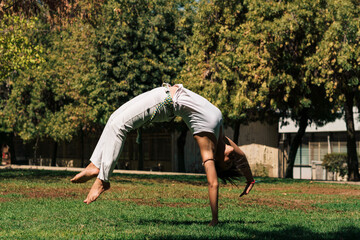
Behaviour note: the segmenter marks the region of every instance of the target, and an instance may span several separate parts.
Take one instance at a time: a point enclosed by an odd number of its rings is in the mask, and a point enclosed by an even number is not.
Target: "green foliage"
[[[46,63],[42,65],[40,71],[32,71],[24,74],[24,79],[30,75],[34,81],[41,83],[41,88],[40,95],[37,99],[39,102],[38,106],[45,125],[44,133],[56,141],[66,140],[69,141],[80,130],[84,130],[89,129],[91,122],[95,120],[96,113],[91,104],[91,94],[94,90],[95,81],[98,75],[93,56],[95,51],[92,42],[94,35],[94,30],[92,26],[88,24],[84,24],[79,21],[67,26],[60,31],[54,31],[43,36],[42,42],[47,45]]]
[[[255,6],[263,8],[263,6],[254,2],[252,7],[253,11],[249,13],[254,24],[247,30],[254,35],[250,40],[259,47],[259,58],[268,63],[271,69],[267,78],[267,85],[269,89],[268,97],[270,102],[271,109],[280,111],[281,116],[286,117],[290,117],[297,122],[305,112],[309,120],[320,124],[334,120],[334,116],[331,111],[331,101],[327,97],[324,89],[320,86],[312,84],[311,79],[306,74],[307,63],[306,59],[314,54],[317,45],[322,38],[324,31],[325,20],[323,17],[325,4],[322,0],[316,1],[309,0],[307,1],[296,1],[276,3],[272,1],[268,2],[264,7],[266,10],[265,18],[262,12],[257,11]]]
[[[320,42],[316,48],[316,53],[311,57],[307,59],[308,74],[311,78],[313,83],[325,88],[327,96],[332,101],[336,102],[338,107],[342,106],[345,100],[344,92],[358,92],[360,85],[358,78],[360,74],[360,21],[359,17],[360,11],[360,7],[358,3],[349,0],[341,1],[329,0],[327,6],[326,10],[323,15],[325,22],[326,29]],[[334,112],[338,109],[333,109]]]
[[[260,107],[264,107],[266,103],[266,95],[268,90],[266,84],[262,81],[266,76],[254,71],[254,66],[247,61],[254,56],[253,55],[256,50],[250,45],[245,43],[243,37],[246,33],[243,26],[247,9],[244,3],[237,1],[201,1],[198,8],[196,17],[194,21],[193,36],[189,44],[186,64],[179,79],[187,87],[207,98],[214,104],[220,108],[226,118],[245,120],[249,117],[247,113]]]
[[[41,53],[41,58],[46,60],[38,64],[36,68],[31,68],[18,71],[18,75],[15,83],[11,86],[11,90],[3,110],[4,117],[6,121],[7,126],[11,127],[23,140],[27,141],[39,138],[50,137],[56,141],[69,140],[81,129],[87,126],[88,120],[95,117],[88,103],[88,96],[94,81],[95,71],[92,61],[94,60],[91,56],[91,49],[92,45],[89,41],[93,32],[90,26],[79,24],[70,25],[66,28],[60,31],[54,30],[50,31],[46,24],[37,24],[38,31],[32,31],[32,41],[47,50]]]
[[[198,12],[194,21],[194,34],[188,50],[186,65],[183,69],[180,79],[186,86],[204,96],[221,109],[226,118],[245,121],[258,119],[267,120],[278,110],[282,116],[290,116],[297,121],[305,108],[309,111],[310,120],[320,123],[333,120],[334,116],[330,111],[330,103],[322,87],[312,84],[309,77],[305,76],[306,64],[305,59],[313,54],[317,44],[322,37],[324,20],[322,19],[323,1],[258,1],[214,1],[200,1]]]
[[[37,17],[44,23],[47,23],[56,28],[63,26],[66,26],[80,19],[85,22],[93,24],[101,11],[102,6],[106,0],[100,0],[96,1],[90,0],[46,0],[42,1],[34,0],[24,0],[20,1],[6,0],[2,0],[0,6],[0,19],[4,14],[13,15],[19,15],[26,16],[26,18]]]
[[[257,164],[253,167],[252,168],[252,172],[254,176],[259,177],[264,177],[268,176],[268,169],[263,164],[255,163]]]
[[[39,46],[34,45],[29,38],[29,32],[35,29],[35,25],[37,20],[36,18],[25,19],[24,17],[4,15],[0,22],[0,52],[1,56],[0,61],[0,76],[1,84],[7,80],[7,84],[11,85],[13,83],[9,79],[11,74],[16,74],[16,71],[28,68],[42,61],[39,55],[42,50]]]
[[[8,100],[13,93],[14,86],[25,87],[18,83],[17,77],[21,71],[32,68],[35,68],[44,61],[42,55],[43,49],[39,46],[32,43],[29,36],[36,28],[37,18],[30,18],[26,19],[18,16],[4,15],[0,21],[0,91],[0,131],[7,131],[9,132],[14,130],[14,119],[16,119],[19,113],[16,111],[8,115]],[[22,101],[22,98],[19,94],[15,101]]]
[[[133,97],[160,85],[164,82],[172,83],[183,64],[184,60],[183,53],[184,41],[191,30],[191,14],[188,14],[190,1],[172,1],[158,0],[144,1],[122,0],[120,1],[108,1],[103,8],[102,17],[98,18],[96,33],[96,43],[98,51],[97,62],[100,73],[100,80],[96,84],[98,102],[95,106],[98,110],[100,123],[104,124],[110,113]]]
[[[270,1],[239,1],[147,0],[63,1],[45,1],[42,5],[35,1],[6,1],[1,5],[0,38],[0,113],[1,131],[13,131],[25,140],[49,137],[57,141],[69,140],[81,130],[90,130],[105,123],[111,113],[122,104],[137,95],[158,86],[163,82],[179,82],[205,97],[221,109],[226,119],[245,122],[255,120],[271,120],[275,112],[298,121],[305,112],[309,120],[321,124],[331,121],[336,117],[335,113],[345,100],[345,91],[360,96],[359,65],[360,61],[359,34],[359,4],[355,1],[318,0]],[[10,4],[15,4],[5,15],[2,9]],[[23,11],[27,18],[15,16]]]
[[[35,3],[28,7],[16,2],[11,10],[15,17],[5,17],[1,23],[1,29],[6,27],[12,30],[12,35],[1,35],[1,50],[5,57],[0,59],[1,73],[1,90],[2,100],[0,112],[2,127],[14,132],[26,141],[47,137],[60,141],[70,141],[80,130],[93,130],[96,126],[105,124],[110,114],[122,104],[137,95],[158,86],[163,82],[172,82],[184,63],[184,42],[191,33],[193,11],[191,1],[171,1],[155,0],[151,1],[107,1],[103,3],[79,2],[75,1],[71,2],[63,1],[55,3],[47,2],[41,7]],[[23,9],[29,17],[40,13],[41,22],[31,17],[27,20],[17,17],[16,9]],[[57,14],[52,10],[58,5]],[[22,34],[27,26],[26,35]]]
[[[360,85],[359,81],[360,71],[360,21],[359,17],[360,13],[360,2],[348,0],[342,1],[328,0],[327,5],[326,12],[324,12],[324,19],[326,19],[326,29],[321,40],[316,49],[316,53],[312,57],[307,60],[308,64],[308,74],[311,78],[313,83],[323,87],[326,92],[327,97],[334,102],[335,106],[331,111],[336,112],[340,108],[344,108],[347,131],[349,160],[348,164],[349,180],[359,180],[358,159],[355,149],[356,143],[352,109],[354,105],[354,98],[359,98],[360,90]]]
[[[329,171],[333,173],[339,173],[341,177],[343,177],[348,173],[347,168],[347,154],[345,153],[332,153],[330,154],[326,154],[323,159],[322,162],[323,162],[322,165]]]

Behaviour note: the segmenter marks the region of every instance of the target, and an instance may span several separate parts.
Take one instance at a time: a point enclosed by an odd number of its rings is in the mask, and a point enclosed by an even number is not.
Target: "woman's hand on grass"
[[[210,226],[216,226],[218,224],[218,220],[216,219],[215,221],[214,219],[207,225]]]
[[[240,196],[241,197],[248,194],[251,190],[253,187],[255,183],[255,181],[251,181],[253,182],[248,182],[244,190]]]

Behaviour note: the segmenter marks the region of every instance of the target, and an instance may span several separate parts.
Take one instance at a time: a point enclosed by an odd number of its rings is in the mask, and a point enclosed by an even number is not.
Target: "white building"
[[[325,154],[336,152],[339,153],[347,153],[346,126],[344,117],[320,127],[313,124],[309,125],[307,128],[301,144],[297,152],[294,169],[294,178],[299,179],[333,180],[336,180],[337,176],[334,176],[326,171],[322,165],[322,160]],[[286,120],[289,124],[282,127],[280,122],[278,130],[280,137],[280,142],[279,147],[282,151],[281,161],[285,162],[287,160],[287,156],[289,152],[289,147],[291,139],[293,139],[299,128],[292,120]],[[354,107],[354,121],[357,140],[359,140],[360,125],[359,118],[359,114]],[[357,151],[360,152],[360,145],[357,141]]]

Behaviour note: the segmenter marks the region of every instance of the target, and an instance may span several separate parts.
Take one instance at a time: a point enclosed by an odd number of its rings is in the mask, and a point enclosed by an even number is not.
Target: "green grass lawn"
[[[208,202],[206,177],[177,176],[113,175],[111,189],[102,195],[98,201],[89,205],[82,203],[92,183],[80,184],[73,184],[68,181],[75,173],[27,170],[0,170],[0,239],[305,239],[309,240],[320,239],[360,239],[360,185],[314,183],[310,181],[303,181],[263,178],[257,178],[257,183],[250,195],[240,198],[238,197],[243,188],[227,185],[220,187],[219,207],[219,225],[215,227],[206,226],[212,218]]]

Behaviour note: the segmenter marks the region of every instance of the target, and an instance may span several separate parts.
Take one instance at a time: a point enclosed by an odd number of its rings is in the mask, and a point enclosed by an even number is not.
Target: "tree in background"
[[[193,36],[189,44],[186,65],[183,70],[181,75],[180,82],[184,83],[187,87],[203,96],[209,100],[221,110],[227,123],[235,126],[234,139],[237,143],[238,137],[239,124],[255,120],[262,119],[261,114],[266,112],[268,88],[265,80],[267,76],[266,73],[269,69],[257,56],[258,47],[251,44],[252,43],[245,37],[248,33],[246,27],[247,21],[248,3],[245,1],[215,1],[201,1],[194,21]]]
[[[328,0],[326,8],[323,17],[327,20],[326,24],[327,28],[321,40],[316,49],[316,54],[308,59],[308,74],[312,77],[313,83],[324,87],[326,94],[336,105],[332,112],[336,112],[341,107],[345,113],[345,119],[347,130],[347,152],[348,176],[349,180],[357,181],[360,180],[358,165],[358,158],[356,150],[356,138],[354,126],[354,118],[353,114],[354,100],[359,95],[360,85],[359,79],[360,73],[360,6],[358,1],[347,0],[343,1]]]
[[[71,1],[35,1],[17,2],[5,1],[0,7],[15,15],[22,11],[27,17],[38,16],[41,20],[29,35],[33,37],[30,42],[46,50],[41,56],[46,60],[35,68],[19,72],[16,77],[16,84],[11,87],[11,95],[3,104],[6,114],[1,120],[8,120],[7,126],[13,126],[9,131],[13,131],[26,141],[50,138],[56,142],[69,141],[81,130],[104,125],[109,115],[123,103],[135,96],[154,87],[160,86],[162,82],[172,82],[184,62],[183,51],[183,42],[191,31],[192,1],[178,1],[169,3],[165,1],[110,1],[105,4],[99,3]]]
[[[94,114],[89,104],[88,96],[94,84],[94,78],[95,74],[90,51],[91,45],[88,41],[90,31],[84,24],[81,27],[73,25],[66,30],[58,31],[53,31],[35,32],[36,36],[42,47],[46,49],[42,55],[44,61],[35,68],[24,70],[20,72],[16,79],[16,84],[12,85],[11,93],[5,107],[4,112],[8,117],[10,125],[14,126],[13,130],[25,141],[35,140],[35,143],[42,139],[47,138],[53,139],[56,143],[62,141],[69,141],[80,131],[90,125],[89,122],[94,119]]]
[[[191,1],[185,0],[172,1],[158,0],[144,1],[124,0],[120,1],[108,1],[103,9],[102,16],[98,19],[96,31],[98,53],[96,57],[100,78],[96,83],[95,106],[100,124],[105,124],[110,114],[121,105],[135,96],[159,86],[163,83],[172,83],[184,64],[184,43],[187,37],[191,32],[191,20],[192,16]],[[141,155],[139,161],[139,170],[143,167]],[[137,141],[141,149],[142,143],[140,136]]]
[[[31,21],[33,15],[38,15],[41,20],[37,20],[26,33],[27,38],[25,42],[37,49],[42,49],[42,52],[38,51],[36,56],[42,60],[32,64],[31,68],[18,68],[12,78],[12,84],[8,86],[8,96],[1,101],[2,112],[1,119],[5,123],[1,124],[26,142],[34,140],[34,159],[36,160],[36,150],[38,141],[46,138],[54,140],[54,151],[52,164],[55,166],[57,143],[61,141],[69,141],[79,132],[89,128],[94,115],[88,99],[89,92],[93,91],[92,87],[96,78],[96,73],[93,55],[94,51],[92,40],[93,29],[89,23],[90,16],[85,19],[78,15],[77,20],[72,13],[64,14],[59,9],[58,16],[63,16],[62,21],[55,22],[53,15],[49,14],[52,5],[39,4],[44,2],[35,3],[31,1],[32,5],[22,5],[18,2],[8,9],[16,20],[19,9],[25,9],[24,13]],[[15,52],[18,56],[31,56],[25,45],[20,45]],[[4,63],[8,68],[13,67],[7,62],[22,63],[13,56],[10,60]],[[67,5],[69,9],[76,4],[72,5]],[[22,26],[16,22],[16,26]],[[8,59],[2,58],[3,62]]]
[[[298,124],[299,129],[290,145],[290,150],[285,177],[293,178],[293,168],[297,151],[308,125],[312,122],[318,125],[322,125],[328,122],[335,120],[337,116],[332,113],[332,104],[323,87],[312,83],[310,77],[306,74],[307,64],[306,58],[311,56],[315,53],[316,47],[325,31],[326,21],[323,17],[325,10],[325,2],[321,0],[317,1],[310,1],[302,1],[282,2],[270,1],[266,3],[261,3],[261,1],[254,1],[250,5],[253,25],[255,26],[248,30],[255,33],[252,37],[254,43],[258,42],[260,52],[259,57],[266,62],[271,69],[271,71],[267,78],[267,83],[269,90],[268,98],[270,102],[270,108],[275,111],[278,111],[282,119],[290,118]]]
[[[16,15],[20,14],[26,18],[34,17],[38,17],[41,21],[41,22],[50,24],[53,27],[59,28],[62,26],[70,24],[80,19],[89,23],[94,24],[98,14],[101,12],[101,8],[105,1],[105,0],[92,1],[92,0],[21,0],[22,1],[16,0],[2,0],[0,4],[0,18],[3,14],[12,15]]]
[[[226,119],[237,123],[258,120],[275,121],[278,113],[283,119],[289,117],[297,122],[300,127],[298,133],[292,142],[286,177],[292,177],[294,163],[297,150],[308,124],[314,122],[319,125],[334,120],[336,116],[331,113],[332,104],[323,87],[311,83],[310,79],[306,74],[306,63],[305,59],[315,53],[316,45],[320,40],[325,29],[323,16],[324,1],[297,1],[291,2],[265,1],[201,1],[194,25],[194,33],[187,59],[187,64],[182,73],[181,80],[190,88],[206,97],[221,109]]]
[[[14,151],[13,140],[14,132],[22,127],[14,123],[14,119],[18,119],[19,112],[13,112],[8,103],[14,93],[14,86],[18,86],[17,78],[20,72],[27,69],[34,68],[43,61],[41,54],[43,50],[41,47],[32,43],[29,36],[35,28],[36,23],[38,20],[33,17],[26,19],[23,16],[9,15],[0,11],[0,64],[0,130],[1,142],[10,145],[11,153],[13,160],[16,160],[16,156]],[[15,101],[21,101],[26,97],[20,95]]]
[[[159,86],[164,82],[172,83],[177,74],[180,70],[184,61],[182,52],[184,40],[190,27],[185,24],[186,20],[186,12],[182,3],[183,1],[166,1],[162,0],[142,1],[123,0],[121,1],[110,1],[103,7],[102,17],[98,18],[96,33],[96,41],[98,52],[97,59],[97,63],[100,73],[100,77],[96,88],[98,92],[96,105],[101,123],[104,125],[108,117],[115,109],[135,96],[151,89]]]
[[[0,116],[3,115],[3,106],[4,108],[11,92],[11,89],[14,84],[19,71],[31,68],[42,62],[43,60],[40,55],[42,51],[41,47],[33,44],[28,36],[34,30],[37,19],[35,18],[26,19],[18,16],[5,15],[1,17],[0,28],[1,35],[0,36],[0,81],[1,109]],[[2,123],[1,126],[5,127],[7,124]],[[7,121],[3,117],[1,121]],[[2,129],[3,131],[7,129]]]
[[[89,45],[87,38],[89,29],[83,29],[87,26],[82,26],[83,30],[77,26],[73,26],[67,31],[39,33],[35,33],[44,48],[46,49],[42,57],[46,60],[35,68],[22,71],[17,78],[17,83],[13,88],[6,109],[13,114],[18,114],[16,118],[12,118],[15,124],[20,127],[17,132],[22,139],[29,140],[36,138],[35,136],[40,133],[57,141],[67,140],[71,140],[73,136],[85,123],[80,123],[87,120],[91,110],[87,102],[88,93],[86,91],[90,84],[91,76],[89,78],[89,72],[91,72],[91,58],[88,51]],[[21,101],[18,101],[21,95]]]
[[[336,113],[339,108],[344,109],[348,132],[348,162],[350,179],[359,180],[352,110],[355,98],[359,105],[359,4],[355,1],[316,0],[274,1],[245,1],[139,0],[79,1],[27,0],[23,1],[1,1],[0,6],[0,91],[1,99],[0,112],[1,132],[14,132],[28,142],[50,137],[54,142],[69,141],[79,133],[102,128],[111,113],[122,104],[137,95],[160,85],[164,82],[174,83],[179,81],[192,90],[204,96],[221,109],[227,124],[235,126],[235,142],[239,133],[239,125],[258,120],[273,121],[278,116],[296,121],[300,128],[292,142],[286,177],[292,177],[292,169],[298,147],[309,123],[323,124],[338,117]],[[179,145],[183,145],[187,131],[181,130]]]

